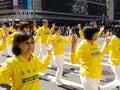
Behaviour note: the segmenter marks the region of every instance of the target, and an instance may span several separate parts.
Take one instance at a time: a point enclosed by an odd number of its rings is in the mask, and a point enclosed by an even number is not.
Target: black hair
[[[48,21],[47,19],[43,19],[42,21],[42,25],[43,24]]]
[[[55,26],[55,29],[54,27],[55,32],[59,30],[58,29],[61,27],[59,26]]]
[[[119,38],[120,38],[120,25],[115,25],[113,29],[113,34]]]
[[[15,26],[14,26],[17,31],[17,28],[20,28],[20,24],[15,24]]]
[[[99,32],[99,29],[95,27],[91,26],[85,26],[83,29],[84,38],[88,40],[92,40],[93,35],[98,32]]]
[[[13,54],[17,56],[22,53],[21,52],[21,51],[19,47],[18,46],[19,44],[25,41],[27,41],[30,37],[34,38],[33,37],[31,33],[23,31],[20,31],[19,33],[18,31],[14,37],[13,41],[12,50]],[[33,39],[33,40],[34,40],[35,39]]]
[[[9,22],[5,21],[3,22],[1,22],[1,27],[4,23],[8,28],[9,26]]]
[[[30,25],[29,24],[28,22],[22,22],[20,25],[20,30],[23,30],[24,32],[24,28],[28,28],[26,27]]]

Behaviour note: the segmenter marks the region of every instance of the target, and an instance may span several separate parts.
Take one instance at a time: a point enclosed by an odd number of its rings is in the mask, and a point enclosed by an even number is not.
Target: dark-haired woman
[[[101,59],[105,50],[106,45],[107,47],[108,42],[104,43],[106,44],[104,45],[102,50],[100,50],[97,43],[96,42],[96,41],[98,37],[98,35],[99,29],[95,27],[91,26],[85,26],[83,29],[84,39],[77,47],[76,51],[75,49],[77,40],[76,39],[73,34],[71,48],[70,58],[72,63],[75,64],[76,64],[79,60],[81,64],[80,65],[81,69],[80,67],[80,76],[82,84],[83,84],[84,90],[98,90],[98,87],[101,76],[102,73],[100,72],[102,71],[101,64]]]
[[[20,31],[22,32],[17,32],[13,40],[12,49],[12,51],[14,55],[11,59],[10,57],[8,60],[7,59],[0,69],[0,83],[5,83],[10,82],[11,86],[12,86],[11,90],[40,90],[40,83],[38,75],[39,72],[43,72],[46,68],[48,65],[50,61],[51,53],[51,49],[47,51],[49,52],[47,53],[46,54],[43,58],[43,60],[39,60],[39,59],[36,55],[35,56],[33,52],[34,48],[34,40],[32,35],[28,32],[24,32]]]
[[[115,27],[113,29],[113,33],[114,35],[112,37],[111,41],[110,41],[106,50],[106,52],[109,52],[110,56],[109,54],[110,58],[109,56],[109,62],[111,65],[111,67],[115,76],[115,77],[114,81],[111,82],[103,86],[100,86],[100,90],[112,90],[116,88],[118,86],[120,86],[120,25],[115,25]]]
[[[71,34],[66,38],[62,37],[61,34],[61,28],[59,26],[55,26],[54,31],[55,29],[55,35],[54,33],[51,37],[50,35],[48,39],[48,44],[49,42],[53,42],[54,43],[53,54],[53,60],[54,60],[57,67],[56,75],[55,78],[56,84],[60,86],[61,85],[63,84],[61,80],[63,71],[63,67],[64,57],[64,45],[70,42],[71,38]]]

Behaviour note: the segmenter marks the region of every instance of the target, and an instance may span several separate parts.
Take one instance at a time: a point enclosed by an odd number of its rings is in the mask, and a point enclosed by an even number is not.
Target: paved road
[[[70,46],[68,43],[66,46],[65,44],[65,54],[64,69],[62,80],[62,81],[64,84],[64,85],[59,87],[57,86],[56,86],[54,78],[55,77],[56,67],[52,60],[51,59],[51,64],[50,64],[45,72],[39,74],[40,78],[41,88],[41,90],[83,90],[83,86],[81,84],[79,73],[79,63],[74,65],[73,65],[69,62],[69,58]],[[105,54],[103,58],[102,57],[102,62],[103,70],[102,75],[103,75],[100,81],[100,84],[103,85],[113,80],[114,78],[114,76],[112,72],[109,64],[107,63],[109,59],[108,60],[109,56],[108,54]],[[2,85],[2,87],[0,87],[0,90],[10,90],[5,88],[9,88],[9,85]],[[40,45],[36,44],[35,51],[36,55],[38,55],[39,51],[39,46]],[[103,43],[103,39],[98,39],[98,41],[97,41],[100,47],[102,47]],[[3,61],[7,58],[5,57],[4,57],[1,55],[2,53],[0,55],[0,63],[5,62]],[[12,56],[12,53],[11,53],[9,48],[9,52]],[[117,87],[116,89],[112,89],[114,90],[118,90]],[[51,65],[53,66],[55,67],[51,67]],[[80,39],[79,41],[81,41]],[[8,47],[10,47],[9,45]]]

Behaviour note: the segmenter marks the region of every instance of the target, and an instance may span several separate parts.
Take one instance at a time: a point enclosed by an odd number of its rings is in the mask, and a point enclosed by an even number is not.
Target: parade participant
[[[80,38],[84,38],[83,33],[82,27],[81,24],[78,24],[77,26],[79,30],[79,32]]]
[[[14,29],[15,23],[16,22],[12,21],[9,26],[10,28],[9,32],[10,34],[16,32],[15,27]]]
[[[86,38],[78,45],[76,51],[75,49],[77,41],[75,36],[73,35],[72,39],[71,48],[70,59],[72,63],[72,64],[76,64],[79,60],[80,62],[80,76],[82,84],[84,88],[84,90],[98,90],[98,87],[99,83],[102,73],[101,63],[101,59],[104,53],[106,46],[107,48],[108,40],[106,40],[106,41],[102,49],[103,50],[100,50],[97,43],[96,42],[96,41],[98,37],[98,35],[99,29],[95,27],[91,26],[85,26],[83,29],[84,38]]]
[[[36,34],[37,34],[38,27],[37,29],[37,23],[35,19],[33,22],[33,29]]]
[[[3,21],[2,23],[1,21],[1,26],[0,33],[1,33],[0,37],[2,37],[3,33],[5,32],[9,33],[9,23],[7,21]],[[8,46],[6,42],[6,46],[6,47],[4,51],[3,50],[2,56],[10,57],[8,50],[9,48],[7,46]],[[8,35],[8,34],[7,33],[7,35]]]
[[[43,19],[42,22],[43,26],[39,28],[38,32],[40,37],[40,47],[39,58],[42,58],[46,52],[47,51],[46,48],[47,43],[47,39],[50,34],[50,31],[48,27],[48,20],[47,19]]]
[[[15,29],[16,31],[7,36],[7,43],[10,45],[12,45],[13,40],[16,33],[20,31],[20,24],[15,24]]]
[[[115,25],[115,27],[113,29],[114,33],[113,31],[114,36],[113,34],[112,39],[111,38],[111,35],[109,35],[111,40],[109,44],[108,45],[107,50],[106,48],[106,52],[109,52],[109,62],[111,65],[111,67],[115,76],[115,77],[114,81],[111,82],[105,85],[101,86],[100,85],[100,90],[112,90],[116,88],[118,86],[120,86],[120,55],[119,57],[120,53],[120,25]]]
[[[64,45],[70,42],[71,38],[71,32],[70,35],[66,38],[65,39],[62,35],[61,37],[61,30],[59,26],[55,26],[54,31],[55,29],[55,34],[54,34],[50,37],[48,38],[48,42],[53,42],[54,43],[53,54],[53,59],[56,64],[57,68],[56,74],[55,78],[57,86],[58,85],[62,85],[63,84],[61,80],[62,75],[63,71],[63,67],[64,57]]]
[[[7,39],[8,32],[4,31],[3,32],[2,37],[2,41],[0,45],[0,51],[2,51],[6,49],[6,43],[7,45],[6,41],[6,37]]]
[[[14,55],[14,56],[5,61],[5,63],[3,63],[1,68],[0,69],[0,83],[5,83],[10,82],[11,86],[12,86],[11,90],[40,90],[40,83],[38,75],[39,72],[43,72],[47,67],[50,61],[52,47],[51,49],[47,48],[48,52],[46,54],[41,61],[36,55],[35,56],[33,52],[34,48],[34,40],[32,34],[28,32],[20,31],[21,32],[17,32],[13,40],[12,51]]]

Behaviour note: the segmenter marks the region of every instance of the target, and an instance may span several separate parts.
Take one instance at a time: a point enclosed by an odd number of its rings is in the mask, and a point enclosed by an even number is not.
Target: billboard
[[[32,8],[32,0],[27,0],[27,7],[30,11]]]
[[[18,0],[13,0],[13,9],[16,10],[18,9]]]

